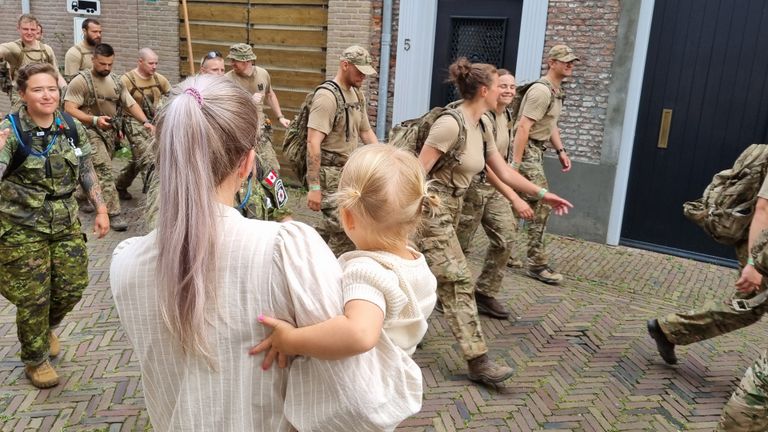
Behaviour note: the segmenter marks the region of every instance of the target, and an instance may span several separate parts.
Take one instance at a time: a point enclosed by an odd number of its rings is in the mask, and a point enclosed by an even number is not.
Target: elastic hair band
[[[199,107],[201,107],[204,105],[204,101],[202,96],[201,93],[195,88],[191,87],[184,90],[184,93],[191,95],[196,101]]]

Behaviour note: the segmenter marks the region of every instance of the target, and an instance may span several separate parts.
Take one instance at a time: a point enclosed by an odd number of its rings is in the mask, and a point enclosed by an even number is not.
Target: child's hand
[[[262,369],[267,370],[271,367],[276,357],[277,358],[279,367],[284,368],[288,366],[289,360],[288,356],[295,355],[288,347],[288,339],[291,332],[295,331],[295,328],[288,322],[273,318],[260,315],[259,322],[268,327],[273,329],[271,334],[257,345],[248,350],[250,355],[256,355],[264,351],[268,351],[262,363]]]

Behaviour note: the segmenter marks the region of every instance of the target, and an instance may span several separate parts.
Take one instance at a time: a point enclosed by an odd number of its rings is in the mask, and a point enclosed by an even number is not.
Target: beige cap
[[[578,61],[579,59],[573,52],[571,48],[565,45],[555,45],[549,52],[548,58],[564,62]]]
[[[360,46],[354,45],[344,50],[339,60],[345,60],[352,64],[361,72],[366,75],[373,75],[377,73],[375,69],[372,66],[372,58],[367,50]]]

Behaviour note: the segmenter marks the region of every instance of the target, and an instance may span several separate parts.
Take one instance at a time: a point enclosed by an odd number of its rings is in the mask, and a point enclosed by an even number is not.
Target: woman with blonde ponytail
[[[340,429],[391,429],[420,408],[421,389],[396,400],[382,389],[412,388],[411,364],[376,349],[362,355],[335,362],[298,358],[286,369],[263,371],[247,352],[253,341],[267,338],[267,331],[257,320],[262,311],[299,327],[324,321],[341,313],[340,268],[333,254],[313,229],[299,222],[280,223],[246,219],[233,207],[235,194],[252,171],[259,124],[255,106],[249,94],[230,81],[204,75],[192,77],[175,87],[157,118],[157,228],[145,236],[124,240],[114,251],[110,276],[113,295],[122,323],[139,359],[148,412],[154,429],[160,431],[270,431]],[[324,396],[309,395],[303,390],[308,385]]]

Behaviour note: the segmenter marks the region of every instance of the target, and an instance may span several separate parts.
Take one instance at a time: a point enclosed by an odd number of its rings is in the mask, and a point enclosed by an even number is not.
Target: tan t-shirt
[[[468,188],[474,175],[478,174],[484,169],[486,158],[499,151],[489,132],[487,135],[490,141],[485,144],[485,156],[483,152],[483,133],[480,124],[472,125],[466,120],[468,117],[461,107],[459,109],[466,125],[467,141],[464,154],[460,156],[461,163],[451,167],[446,165],[429,176],[444,185],[460,188]],[[456,120],[451,115],[443,115],[434,123],[424,145],[432,147],[444,153],[452,149],[458,140],[460,128]]]
[[[252,95],[258,93],[262,95],[261,101],[257,104],[260,123],[260,127],[263,123],[264,117],[263,106],[266,101],[267,94],[271,93],[271,79],[269,73],[263,68],[257,66],[253,66],[251,75],[246,77],[240,76],[233,69],[224,74],[242,87]]]
[[[496,145],[502,157],[506,160],[510,150],[510,146],[512,125],[505,112],[499,114],[491,110],[488,114],[489,118],[494,122],[496,135],[495,138]]]
[[[759,198],[768,199],[768,177],[766,177],[759,190],[757,195]]]
[[[84,106],[90,92],[90,89],[84,76],[80,74],[72,79],[67,88],[67,92],[64,98],[65,102],[71,102],[78,106],[82,111],[90,115],[103,115],[111,117],[115,115],[117,111],[117,102],[122,103],[125,110],[136,104],[124,85],[119,98],[116,92],[116,86],[114,80],[120,80],[113,74],[106,77],[101,77],[97,75],[93,74],[93,83],[96,94],[94,105]]]
[[[331,91],[323,88],[315,92],[308,120],[308,127],[327,134],[321,145],[321,150],[339,154],[347,157],[360,145],[360,133],[371,129],[368,117],[365,111],[366,101],[361,92],[359,99],[356,91],[351,88],[347,89],[341,86],[343,98],[346,102],[350,125],[349,132],[349,141],[346,140],[346,127],[345,118],[343,114],[334,127],[333,123],[337,107],[336,97]]]
[[[22,43],[20,39],[19,40],[0,44],[0,60],[4,60],[8,63],[13,81],[14,89],[16,78],[16,71],[27,64],[40,63],[46,63],[51,64],[58,72],[58,68],[55,55],[51,47],[43,43],[39,43],[39,48],[22,47]]]
[[[149,100],[153,108],[157,108],[161,101],[162,97],[170,92],[171,86],[169,82],[164,76],[159,73],[155,73],[154,77],[142,78],[134,69],[121,76],[121,80],[124,86],[139,105],[143,107],[142,103],[145,97]]]
[[[83,40],[78,44],[73,46],[66,52],[65,56],[64,75],[70,81],[79,71],[92,69],[93,47],[89,46],[85,40]]]
[[[531,86],[526,93],[521,103],[521,109],[519,115],[523,115],[534,121],[534,125],[530,128],[529,138],[542,141],[549,141],[553,130],[556,126],[562,109],[562,98],[556,96],[546,85],[540,83]]]

